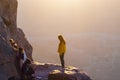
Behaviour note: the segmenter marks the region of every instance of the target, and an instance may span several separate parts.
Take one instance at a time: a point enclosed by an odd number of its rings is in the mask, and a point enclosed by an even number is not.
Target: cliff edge
[[[79,70],[78,68],[71,66],[66,66],[65,69],[62,69],[60,65],[56,64],[46,63],[36,63],[33,65],[35,69],[35,74],[36,80],[91,80],[91,79],[88,75],[87,73],[82,70]]]
[[[16,53],[15,53],[10,45],[9,41],[11,38],[15,40],[15,41],[18,45],[19,46],[24,48],[26,53],[27,53],[27,57],[29,57],[32,61],[32,47],[27,40],[24,33],[21,29],[17,27],[16,21],[17,11],[17,0],[0,0],[0,80],[9,80],[7,79],[14,76],[18,76],[18,74],[15,65],[15,59]],[[87,74],[81,72],[81,71],[74,67],[66,67],[65,70],[62,70],[60,66],[61,65],[49,64],[38,64],[34,63],[33,66],[35,70],[35,79],[38,80],[90,80],[90,79],[87,75]],[[15,79],[18,80],[20,79]]]

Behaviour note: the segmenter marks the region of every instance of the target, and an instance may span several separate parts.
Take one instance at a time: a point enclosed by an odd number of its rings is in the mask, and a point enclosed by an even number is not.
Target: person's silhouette
[[[58,35],[58,38],[60,42],[58,46],[58,51],[61,63],[63,69],[65,67],[64,56],[64,55],[66,51],[66,43],[63,37],[61,36],[63,35]]]

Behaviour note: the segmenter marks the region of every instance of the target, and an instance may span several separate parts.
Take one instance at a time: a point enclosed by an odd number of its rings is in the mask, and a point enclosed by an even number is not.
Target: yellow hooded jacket
[[[58,51],[60,55],[66,52],[66,43],[63,41],[62,40],[59,44],[58,49]]]

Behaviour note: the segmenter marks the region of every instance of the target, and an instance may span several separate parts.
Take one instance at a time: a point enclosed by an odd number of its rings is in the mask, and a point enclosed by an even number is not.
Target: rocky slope
[[[15,65],[15,58],[16,54],[12,48],[9,42],[9,39],[13,38],[18,45],[19,46],[24,48],[27,54],[27,58],[28,56],[32,61],[32,47],[29,43],[25,37],[25,35],[21,29],[17,27],[16,21],[17,9],[17,1],[15,0],[0,0],[0,80],[8,80],[8,78],[19,75],[18,74]],[[56,78],[59,78],[61,80],[90,80],[90,78],[84,73],[80,72],[77,68],[71,67],[66,67],[66,68],[63,73],[63,71],[59,65],[51,64],[34,64],[33,66],[35,69],[35,75],[36,79],[43,80],[59,80]]]
[[[25,48],[26,53],[28,53],[27,56],[32,59],[32,55],[31,57],[32,52],[32,48],[31,46],[25,37],[25,36],[23,32],[20,28],[17,28],[16,20],[17,10],[17,1],[15,0],[0,0],[0,80],[8,80],[9,77],[17,75],[16,69],[14,65],[15,54],[11,47],[9,43],[9,39],[13,38],[17,43],[20,46]]]

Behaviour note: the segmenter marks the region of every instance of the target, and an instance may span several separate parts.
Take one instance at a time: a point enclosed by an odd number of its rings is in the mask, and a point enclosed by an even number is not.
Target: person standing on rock
[[[18,62],[20,70],[20,72],[21,80],[25,80],[24,77],[25,79],[23,72],[23,68],[22,70],[23,66],[23,65],[27,59],[26,52],[25,54],[24,48],[20,47],[19,49]]]
[[[23,48],[21,47],[19,48],[19,52],[20,64],[20,68],[22,68],[22,66],[26,60],[27,58],[26,54]]]
[[[63,69],[65,67],[64,56],[64,55],[66,51],[66,43],[63,37],[61,36],[63,35],[58,35],[58,38],[60,42],[58,46],[58,51],[61,63]]]

